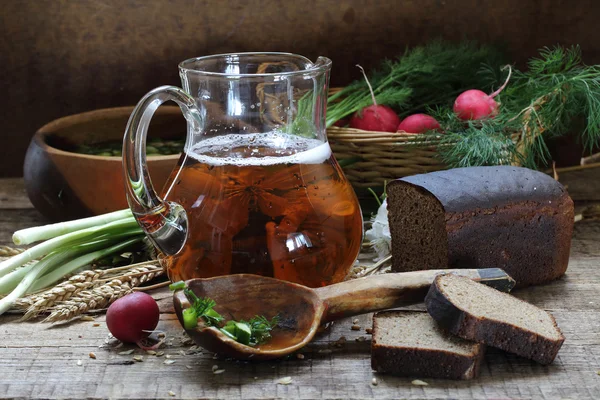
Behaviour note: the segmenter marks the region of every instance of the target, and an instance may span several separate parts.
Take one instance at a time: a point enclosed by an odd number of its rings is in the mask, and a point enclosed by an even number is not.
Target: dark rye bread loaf
[[[567,268],[574,221],[573,202],[562,185],[546,174],[520,167],[500,166],[496,167],[469,167],[412,176],[393,181],[387,185],[388,215],[392,240],[392,270],[396,272],[427,269],[460,268],[501,268],[516,280],[518,287],[538,284],[556,279],[564,274]]]
[[[507,294],[464,277],[452,274],[437,276],[430,288],[425,300],[427,311],[441,326],[459,337],[492,346],[544,364],[552,363],[565,339],[552,315],[541,309]]]
[[[373,318],[372,359],[372,368],[378,372],[387,373],[400,376],[425,377],[453,379],[470,379],[478,375],[481,362],[484,356],[485,346],[474,342],[467,341],[449,334],[441,329],[437,324],[427,313],[421,312],[399,311],[387,311],[376,313]]]

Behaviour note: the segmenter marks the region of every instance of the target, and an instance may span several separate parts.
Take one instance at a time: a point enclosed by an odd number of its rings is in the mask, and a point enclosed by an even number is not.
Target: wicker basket
[[[425,139],[419,135],[400,133],[378,132],[371,132],[351,128],[331,127],[327,129],[328,139],[335,157],[344,167],[344,173],[356,190],[381,187],[388,181],[410,175],[446,169],[447,167],[437,156],[436,148],[441,144],[441,137]]]

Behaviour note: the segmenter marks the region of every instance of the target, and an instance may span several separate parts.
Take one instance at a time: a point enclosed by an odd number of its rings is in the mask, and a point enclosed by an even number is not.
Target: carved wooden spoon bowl
[[[454,273],[466,276],[504,291],[510,291],[515,283],[502,269],[461,269],[457,270],[434,270],[384,274],[357,279],[315,289],[282,280],[247,274],[230,275],[204,279],[190,279],[185,284],[199,297],[208,297],[216,301],[215,309],[227,320],[247,320],[257,315],[263,315],[270,319],[277,314],[281,320],[272,333],[272,339],[255,347],[244,345],[228,337],[216,328],[204,326],[200,322],[197,327],[186,331],[198,345],[210,351],[239,359],[267,360],[282,357],[300,349],[310,342],[321,324],[345,317],[422,302],[435,276],[442,273]],[[174,292],[174,308],[183,327],[182,311],[191,306],[182,289]]]

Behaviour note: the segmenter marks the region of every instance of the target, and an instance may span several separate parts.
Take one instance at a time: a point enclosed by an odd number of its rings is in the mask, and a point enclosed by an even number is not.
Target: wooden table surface
[[[600,236],[600,221],[586,220],[576,224],[569,267],[566,277],[551,284],[517,291],[515,295],[552,312],[567,338],[553,365],[545,366],[493,349],[488,350],[479,378],[472,381],[452,381],[423,379],[429,386],[416,386],[409,379],[373,373],[370,366],[370,337],[363,331],[351,331],[352,320],[337,321],[330,330],[320,335],[303,351],[304,357],[271,362],[251,363],[215,359],[213,354],[195,349],[186,339],[174,315],[168,291],[160,290],[152,293],[161,306],[161,318],[158,328],[166,333],[167,340],[162,357],[149,355],[131,346],[118,347],[116,340],[109,340],[103,314],[97,315],[95,321],[80,321],[60,326],[32,322],[20,323],[15,315],[0,316],[0,398],[292,398],[296,399],[329,398],[359,399],[370,398],[438,398],[585,399],[600,398]],[[27,200],[21,179],[0,179],[0,244],[10,244],[12,231],[46,222]],[[363,329],[371,324],[370,314],[358,318]],[[292,381],[289,385],[278,384],[279,379],[290,376]],[[215,365],[226,371],[219,374],[212,373]],[[142,355],[143,361],[133,361],[133,355]],[[346,338],[345,344],[339,342],[340,336]],[[131,349],[134,354],[119,354]],[[373,377],[377,379],[378,385],[372,385]],[[92,351],[97,359],[89,358]]]

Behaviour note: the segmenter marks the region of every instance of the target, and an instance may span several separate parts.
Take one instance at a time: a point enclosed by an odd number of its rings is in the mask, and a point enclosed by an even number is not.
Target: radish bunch
[[[410,115],[401,121],[397,114],[390,107],[383,105],[378,105],[375,99],[374,93],[363,69],[359,65],[370,90],[373,103],[354,114],[349,122],[349,127],[369,131],[392,132],[400,132],[414,134],[418,134],[430,131],[435,131],[443,133],[439,122],[432,116],[421,113]],[[499,89],[489,95],[480,90],[470,89],[460,94],[456,99],[453,106],[453,110],[457,118],[464,121],[473,120],[482,120],[495,117],[498,113],[499,103],[493,99],[506,87],[510,79],[512,71],[509,66],[509,71],[507,79]],[[335,125],[342,126],[340,123]]]

